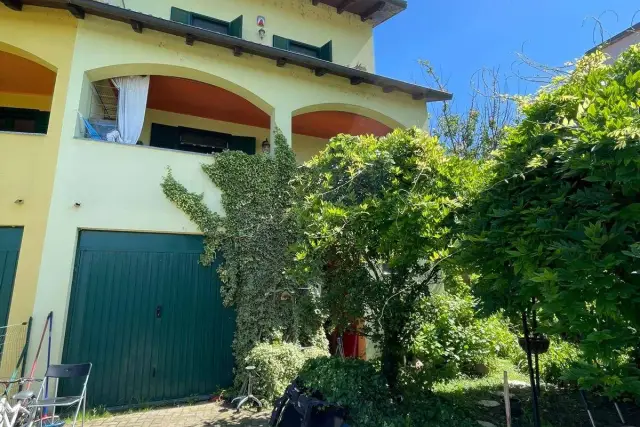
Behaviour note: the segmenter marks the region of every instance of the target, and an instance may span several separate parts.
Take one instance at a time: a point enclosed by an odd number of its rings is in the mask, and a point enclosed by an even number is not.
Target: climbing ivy
[[[161,185],[164,194],[197,225],[204,234],[204,248],[200,263],[208,266],[218,257],[222,260],[218,270],[223,284],[221,291],[225,305],[236,309],[236,332],[233,346],[237,364],[241,368],[251,348],[261,342],[282,341],[299,343],[305,345],[326,345],[326,340],[321,333],[322,320],[315,308],[315,290],[307,285],[303,288],[285,272],[294,259],[288,250],[299,234],[296,222],[290,213],[294,195],[290,184],[296,172],[295,158],[283,135],[278,131],[275,140],[275,152],[273,156],[264,154],[249,155],[239,151],[227,151],[213,155],[213,162],[202,165],[202,170],[221,191],[224,215],[211,211],[203,201],[205,195],[190,192],[173,177],[170,168]]]

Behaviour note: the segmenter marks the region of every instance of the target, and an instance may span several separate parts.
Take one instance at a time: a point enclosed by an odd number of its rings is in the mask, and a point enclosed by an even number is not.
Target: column
[[[292,112],[291,108],[281,106],[275,108],[271,116],[271,131],[270,138],[272,153],[275,147],[275,133],[276,127],[280,129],[286,139],[290,148],[292,145]]]

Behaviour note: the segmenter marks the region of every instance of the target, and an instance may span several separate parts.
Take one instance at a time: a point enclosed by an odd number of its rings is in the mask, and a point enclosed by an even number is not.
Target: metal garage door
[[[216,271],[217,265],[205,268],[198,264],[202,248],[202,236],[114,232],[82,231],[79,240],[68,317],[63,357],[64,363],[92,362],[94,366],[88,388],[88,403],[93,406],[103,405],[108,407],[155,402],[211,393],[232,383],[233,360],[231,347],[235,326],[234,311],[223,307],[220,294],[220,282]]]
[[[18,259],[19,252],[21,244],[23,229],[16,227],[0,227],[0,326],[6,326],[7,324],[10,305],[14,286],[14,282]]]

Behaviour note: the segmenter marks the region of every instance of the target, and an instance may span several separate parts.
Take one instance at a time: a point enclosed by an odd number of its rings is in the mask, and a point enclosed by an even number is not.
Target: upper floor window
[[[50,113],[49,112],[32,109],[16,108],[0,107],[0,131],[5,131],[25,133],[37,133],[46,134],[48,126]]]
[[[313,57],[327,61],[332,62],[332,41],[330,41],[323,46],[319,47],[274,35],[273,40],[273,46],[281,49],[286,50],[304,55]]]
[[[232,21],[228,22],[203,15],[197,13],[184,10],[175,7],[171,7],[171,20],[218,33],[230,35],[236,37],[242,38],[242,31],[243,17],[241,16]]]

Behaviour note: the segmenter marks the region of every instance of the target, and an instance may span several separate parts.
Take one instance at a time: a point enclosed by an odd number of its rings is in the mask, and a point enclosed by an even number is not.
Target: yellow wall
[[[42,111],[50,111],[51,109],[52,96],[29,94],[10,93],[6,92],[0,92],[0,107],[22,108],[29,109],[34,109]]]
[[[0,50],[8,51],[37,61],[58,72],[53,96],[50,100],[51,119],[47,135],[27,135],[0,132],[0,225],[24,226],[24,230],[9,318],[9,324],[24,322],[32,314],[55,171],[73,51],[77,21],[64,11],[26,7],[24,12],[15,12],[0,6]],[[10,96],[15,106],[37,104],[43,108],[44,99],[29,99]],[[7,100],[6,94],[1,94],[0,105]],[[23,199],[25,204],[14,204],[17,199]]]
[[[79,20],[72,65],[68,75],[69,84],[63,118],[56,116],[55,126],[62,126],[61,143],[46,232],[34,311],[35,325],[41,324],[51,309],[56,315],[52,353],[53,363],[61,360],[78,229],[121,230],[178,233],[192,233],[198,231],[184,214],[167,201],[159,186],[168,165],[172,168],[177,179],[193,191],[204,192],[209,206],[215,211],[221,211],[218,191],[200,170],[200,164],[210,160],[209,156],[153,148],[104,143],[76,139],[77,111],[86,107],[88,82],[123,75],[155,74],[188,78],[219,86],[244,97],[272,117],[272,130],[278,125],[292,143],[300,161],[311,157],[327,141],[296,135],[291,137],[292,115],[327,108],[364,114],[390,125],[423,126],[426,120],[425,104],[404,93],[384,94],[379,87],[367,85],[352,86],[348,80],[329,75],[319,78],[308,70],[294,66],[276,67],[273,61],[249,55],[236,57],[227,49],[200,43],[188,47],[182,38],[147,30],[140,34],[134,33],[129,25],[87,15],[86,19]],[[148,139],[150,122],[154,120],[167,124],[179,124],[259,137],[258,141],[268,134],[273,138],[270,131],[150,110],[143,138]],[[127,6],[135,8],[136,1],[127,1]],[[53,116],[57,115],[55,94]]]
[[[365,66],[369,72],[374,72],[373,34],[371,22],[362,22],[359,16],[348,13],[337,14],[335,9],[322,4],[314,7],[310,0],[183,0],[179,2],[172,0],[126,0],[126,8],[142,12],[166,19],[170,19],[171,6],[174,6],[226,21],[232,21],[242,14],[243,18],[243,39],[272,46],[273,34],[321,47],[331,39],[333,42],[333,61],[339,65],[354,66],[359,63]],[[257,23],[258,14],[265,17],[267,36],[263,39],[259,39]],[[122,0],[110,1],[112,5],[122,6]]]

